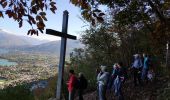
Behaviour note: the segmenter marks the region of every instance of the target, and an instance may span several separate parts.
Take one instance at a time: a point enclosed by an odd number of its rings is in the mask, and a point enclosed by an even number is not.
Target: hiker
[[[141,85],[142,85],[141,80],[141,73],[142,65],[142,61],[139,54],[135,54],[134,57],[134,61],[132,65],[133,76],[134,80],[134,86],[137,86],[137,81],[138,79],[138,83]]]
[[[106,66],[103,66],[102,64],[101,69],[101,70],[97,77],[98,90],[98,94],[99,98],[98,100],[106,100],[106,95],[105,97],[108,82],[109,76],[109,74],[106,70]]]
[[[69,70],[69,79],[67,83],[69,95],[69,100],[74,100],[75,90],[76,92],[75,87],[75,86],[77,79],[74,73],[74,70]]]
[[[122,91],[122,84],[124,83],[127,76],[127,74],[125,68],[124,69],[123,64],[124,63],[120,62],[119,63],[114,65],[114,69],[112,73],[112,76],[114,80],[114,87],[115,95],[118,96],[118,100],[124,100],[123,94]]]
[[[141,79],[142,77],[142,81],[146,81],[144,80],[148,81],[147,76],[149,68],[150,62],[149,57],[145,54],[143,54],[143,59],[144,57],[143,62],[142,75]]]
[[[83,92],[87,87],[88,83],[82,72],[80,72],[79,75],[78,79],[79,83],[78,93],[79,97],[79,100],[84,100],[83,97]]]

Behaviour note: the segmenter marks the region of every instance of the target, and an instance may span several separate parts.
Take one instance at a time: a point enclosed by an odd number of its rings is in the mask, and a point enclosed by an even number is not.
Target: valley
[[[56,75],[57,71],[58,58],[55,56],[48,55],[44,54],[37,54],[19,53],[13,53],[9,54],[4,54],[0,56],[0,58],[7,59],[8,59],[8,61],[16,62],[18,64],[14,65],[6,66],[0,64],[0,87],[1,89],[6,87],[9,86],[15,86],[19,84],[25,83],[29,83],[35,81],[46,79],[47,79],[55,75]]]
[[[59,60],[60,49],[60,45],[61,41],[59,40],[55,41],[39,40],[37,39],[24,36],[13,35],[12,33],[9,33],[0,29],[0,89],[4,88],[8,86],[14,86],[25,83],[30,83],[36,81],[47,79],[57,74],[57,68]],[[79,40],[68,40],[67,43],[66,60],[70,60],[69,59],[70,54],[74,48],[78,48],[83,47]]]

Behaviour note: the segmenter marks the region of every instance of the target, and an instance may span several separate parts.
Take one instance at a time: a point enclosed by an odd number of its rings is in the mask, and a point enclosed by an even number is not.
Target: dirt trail
[[[132,83],[134,83],[131,80],[126,82],[123,87],[124,100],[157,100],[157,96],[159,95],[160,91],[160,89],[164,88],[165,87],[166,87],[168,80],[168,78],[162,78],[160,77],[158,78],[153,81],[148,83],[149,84],[144,84],[144,86],[138,86],[134,87]],[[84,95],[84,100],[99,100],[96,98],[97,92],[95,91],[91,93],[89,93]],[[107,100],[117,100],[117,97],[114,96],[114,92],[111,90],[107,90],[107,95],[106,93]]]

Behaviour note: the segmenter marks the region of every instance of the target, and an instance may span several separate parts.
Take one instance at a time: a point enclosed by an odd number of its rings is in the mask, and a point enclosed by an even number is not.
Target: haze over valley
[[[1,84],[0,88],[3,88],[10,85],[10,84],[14,85],[25,82],[30,82],[43,79],[46,79],[53,76],[57,73],[57,68],[59,59],[60,49],[60,40],[56,41],[40,40],[33,38],[23,36],[19,36],[11,34],[2,30],[0,30],[0,79],[0,84]],[[67,40],[67,44],[66,59],[69,58],[69,54],[71,53],[74,48],[78,48],[83,47],[79,40]]]
[[[50,53],[54,53],[58,56],[59,56],[60,50],[60,40],[55,41],[41,40],[36,39],[28,37],[23,36],[19,36],[8,33],[2,30],[0,30],[0,49],[4,49],[8,51],[14,51],[31,52],[48,53],[48,54]],[[67,40],[67,55],[72,52],[72,51],[74,48],[78,48],[83,47],[83,43],[82,45],[79,40]]]

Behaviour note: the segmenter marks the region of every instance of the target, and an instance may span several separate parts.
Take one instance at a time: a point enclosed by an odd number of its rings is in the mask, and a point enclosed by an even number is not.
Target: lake
[[[0,57],[0,66],[14,66],[18,64],[16,62],[12,62],[6,59],[1,59]]]

